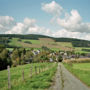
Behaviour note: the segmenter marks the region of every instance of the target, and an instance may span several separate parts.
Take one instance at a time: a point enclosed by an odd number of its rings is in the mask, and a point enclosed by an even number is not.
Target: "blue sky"
[[[76,10],[79,14],[82,19],[81,23],[82,22],[86,24],[85,25],[90,22],[90,7],[89,3],[90,5],[90,0],[4,0],[0,0],[0,16],[6,16],[13,17],[16,23],[20,22],[24,22],[22,21],[26,18],[34,19],[36,20],[36,24],[40,27],[43,27],[51,30],[55,32],[56,31],[61,30],[59,29],[63,29],[67,30],[66,29],[64,26],[64,25],[52,24],[50,22],[54,17],[51,13],[47,13],[47,12],[46,8],[45,10],[42,10],[42,3],[44,3],[44,5],[47,4],[49,4],[53,2],[54,1],[56,5],[57,4],[61,6],[59,7],[61,7],[65,10],[62,10],[66,13],[70,14],[72,10]],[[79,32],[79,36],[76,37],[78,38],[82,37],[81,38],[84,36],[81,37],[81,33],[83,33],[85,36],[85,33],[88,33],[86,32],[85,32],[78,30],[80,31],[75,31],[74,34],[77,32]],[[61,17],[63,17],[62,20],[64,17],[65,14],[61,15],[63,16],[58,16],[58,18]],[[55,17],[54,23],[55,22],[57,22]],[[73,33],[73,30],[70,30],[72,31],[68,31],[71,32]],[[63,35],[59,36],[62,37],[62,36]],[[55,35],[58,36],[60,35]]]
[[[18,21],[22,21],[24,17],[25,18],[26,17],[35,18],[43,22],[43,20],[49,20],[47,19],[51,17],[49,16],[50,17],[45,16],[48,15],[44,13],[41,9],[41,3],[45,3],[43,2],[47,3],[53,1],[51,0],[0,0],[0,13],[1,17],[3,14],[3,16],[7,15],[12,16]],[[69,11],[73,9],[77,9],[82,17],[83,17],[84,21],[90,21],[89,19],[90,17],[90,0],[54,0],[61,5],[66,11]]]

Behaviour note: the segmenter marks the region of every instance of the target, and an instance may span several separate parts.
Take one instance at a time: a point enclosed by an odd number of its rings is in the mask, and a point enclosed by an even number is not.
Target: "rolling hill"
[[[8,48],[20,47],[29,48],[42,48],[40,47],[45,46],[54,50],[71,50],[75,49],[76,51],[80,50],[78,51],[82,51],[82,48],[84,53],[84,49],[85,51],[89,51],[90,50],[86,50],[85,49],[85,48],[89,49],[90,47],[90,41],[86,40],[77,39],[73,38],[59,38],[51,37],[43,35],[30,34],[26,35],[16,34],[0,34],[0,45],[3,45]]]

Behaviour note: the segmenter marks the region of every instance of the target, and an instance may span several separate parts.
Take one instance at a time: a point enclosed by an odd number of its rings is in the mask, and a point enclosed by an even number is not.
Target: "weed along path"
[[[50,90],[90,90],[90,88],[89,88],[85,85],[79,80],[74,76],[65,68],[63,64],[59,63],[58,62],[58,66],[55,78],[55,82],[54,83],[49,89]]]

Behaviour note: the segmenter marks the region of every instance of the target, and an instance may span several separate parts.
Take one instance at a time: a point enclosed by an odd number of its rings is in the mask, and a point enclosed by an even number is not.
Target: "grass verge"
[[[84,83],[88,86],[90,87],[90,63],[73,63],[71,64],[73,65],[64,63],[64,66],[71,72],[76,76]]]
[[[11,70],[11,80],[12,86],[11,90],[42,90],[46,88],[50,87],[53,77],[56,71],[57,64],[53,63],[37,63],[33,64],[29,64],[20,66],[13,68],[11,68],[10,72]],[[3,90],[8,90],[8,84],[7,79],[8,81],[7,76],[7,70],[3,70],[5,71],[0,71],[0,89]],[[49,67],[48,68],[47,70],[40,73],[36,75],[35,74],[35,70],[33,67],[32,72],[32,78],[30,78],[30,66],[35,67],[35,66],[39,67],[40,66],[42,70],[43,66],[45,67]],[[25,75],[25,81],[22,80],[22,69],[24,69]]]

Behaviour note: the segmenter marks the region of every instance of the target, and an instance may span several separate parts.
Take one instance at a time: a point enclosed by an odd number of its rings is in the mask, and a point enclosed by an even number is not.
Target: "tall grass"
[[[37,89],[41,90],[40,89],[42,90],[43,88],[47,88],[51,85],[52,79],[52,78],[54,75],[56,70],[57,64],[53,63],[37,63],[33,64],[29,64],[16,67],[10,69],[11,73],[11,83],[12,87],[11,90],[39,90]],[[5,71],[0,71],[0,89],[3,90],[8,90],[8,80],[7,82],[8,78],[7,80],[8,75],[7,74],[7,70],[3,70]],[[41,69],[45,67],[49,67],[48,68],[46,71],[42,72],[39,74],[35,75],[35,69],[34,67],[37,66],[37,69],[40,65]],[[22,70],[24,70],[25,74],[25,81],[22,80]],[[31,65],[33,67],[32,71],[32,78],[30,78],[30,69]]]

